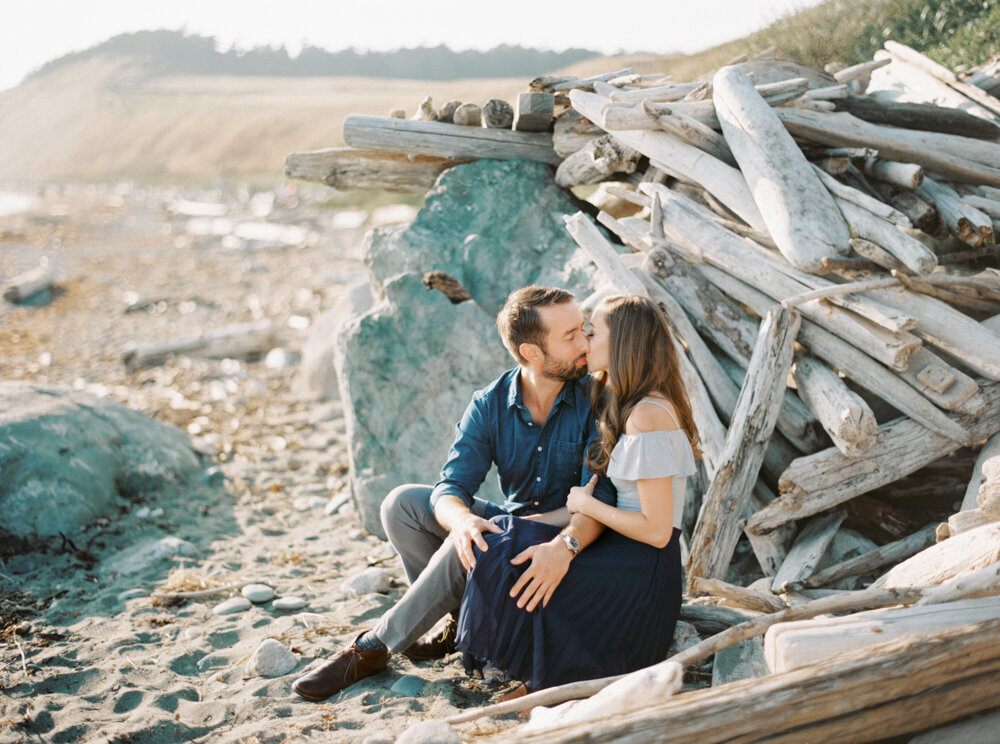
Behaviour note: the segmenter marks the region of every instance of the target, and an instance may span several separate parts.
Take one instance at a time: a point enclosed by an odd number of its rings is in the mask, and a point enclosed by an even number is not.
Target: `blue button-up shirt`
[[[533,420],[522,398],[519,369],[514,368],[475,394],[456,428],[456,436],[440,478],[429,497],[432,509],[444,495],[455,495],[470,506],[493,463],[497,464],[501,491],[505,498],[502,508],[515,515],[548,512],[565,506],[570,487],[586,484],[592,475],[583,463],[586,446],[596,435],[596,427],[588,396],[589,377],[565,383],[546,421],[541,425]],[[611,505],[616,504],[616,491],[607,477],[600,477],[594,496]]]

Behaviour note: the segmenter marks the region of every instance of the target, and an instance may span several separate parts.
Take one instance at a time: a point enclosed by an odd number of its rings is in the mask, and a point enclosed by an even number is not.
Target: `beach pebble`
[[[379,732],[370,735],[363,740],[362,744],[394,744],[394,737],[390,734],[386,732]]]
[[[386,569],[371,567],[343,581],[342,587],[345,592],[354,594],[358,596],[373,593],[387,593],[391,586],[391,575]]]
[[[268,638],[259,645],[245,665],[245,673],[251,676],[274,677],[289,673],[297,665],[298,661],[292,652],[281,643],[273,638]]]
[[[350,498],[349,493],[345,492],[334,496],[329,499],[325,506],[325,513],[328,515],[334,515],[349,502]]]
[[[426,685],[425,681],[419,677],[411,675],[404,675],[397,680],[391,687],[391,692],[404,697],[416,697],[420,695]]]
[[[306,600],[295,596],[286,596],[276,599],[272,604],[272,608],[276,609],[289,611],[301,609],[307,605]]]
[[[138,572],[163,559],[178,556],[190,556],[195,554],[196,550],[193,544],[175,536],[168,536],[138,544],[120,552],[105,563],[105,569],[120,574],[129,574]]]
[[[274,597],[275,593],[274,589],[269,586],[262,584],[248,584],[242,588],[241,592],[243,597],[254,603],[262,603],[270,601]]]
[[[438,720],[424,720],[410,727],[400,736],[396,740],[396,744],[461,744],[461,740],[458,734],[450,725]]]
[[[147,590],[139,588],[134,588],[122,592],[116,596],[119,601],[124,601],[130,599],[141,597],[145,597],[150,594]]]
[[[213,609],[213,613],[217,615],[223,615],[241,612],[248,610],[252,607],[251,603],[246,599],[242,597],[233,597],[217,605]]]
[[[304,511],[321,507],[325,507],[327,503],[327,499],[319,496],[301,496],[293,500],[293,508],[299,511]]]
[[[264,364],[268,369],[277,370],[282,370],[287,368],[289,362],[287,353],[281,347],[277,347],[270,350],[265,357]]]
[[[152,510],[147,506],[143,506],[135,512],[135,516],[141,518],[145,518],[149,516]]]

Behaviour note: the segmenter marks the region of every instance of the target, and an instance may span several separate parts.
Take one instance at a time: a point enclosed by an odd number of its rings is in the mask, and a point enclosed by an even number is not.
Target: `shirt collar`
[[[508,408],[518,407],[527,412],[527,409],[523,402],[520,380],[520,368],[516,368],[513,372],[512,379],[508,392],[507,399]],[[580,381],[568,381],[563,386],[556,400],[555,405],[562,403],[566,403],[572,406],[576,404],[576,389]]]

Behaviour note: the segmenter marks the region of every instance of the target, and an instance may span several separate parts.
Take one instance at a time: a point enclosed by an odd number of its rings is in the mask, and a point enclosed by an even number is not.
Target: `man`
[[[440,636],[417,640],[461,603],[467,572],[476,560],[472,545],[487,550],[482,532],[500,532],[490,518],[506,514],[552,520],[550,514],[564,509],[568,490],[591,479],[583,464],[585,446],[596,432],[587,393],[587,343],[581,311],[568,291],[533,285],[513,292],[498,315],[497,325],[504,343],[519,365],[474,395],[460,423],[440,480],[435,486],[409,485],[394,489],[382,504],[381,516],[387,535],[401,557],[411,588],[374,628],[357,636],[351,645],[293,684],[294,691],[309,700],[322,700],[387,667],[390,652],[400,651],[415,659],[439,658],[455,650],[453,621]],[[530,547],[512,560],[515,565],[529,563],[510,593],[529,612],[548,601],[569,568],[572,558],[598,536],[604,527],[585,515],[576,515],[554,540]],[[505,503],[500,507],[475,497],[493,462],[497,465]],[[611,482],[600,478],[594,495],[609,504],[616,502]]]

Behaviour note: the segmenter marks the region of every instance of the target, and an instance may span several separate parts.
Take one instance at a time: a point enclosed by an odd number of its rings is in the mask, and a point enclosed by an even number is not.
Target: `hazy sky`
[[[349,47],[382,50],[443,43],[456,50],[489,48],[504,43],[558,50],[573,47],[591,48],[608,54],[619,51],[694,52],[744,35],[797,8],[817,4],[820,0],[579,0],[552,3],[546,0],[380,0],[241,0],[49,0],[32,0],[8,9],[0,30],[0,91],[17,85],[28,72],[63,54],[88,48],[116,34],[143,29],[177,29],[218,38],[224,48],[284,44],[293,54],[304,42],[333,51]]]

